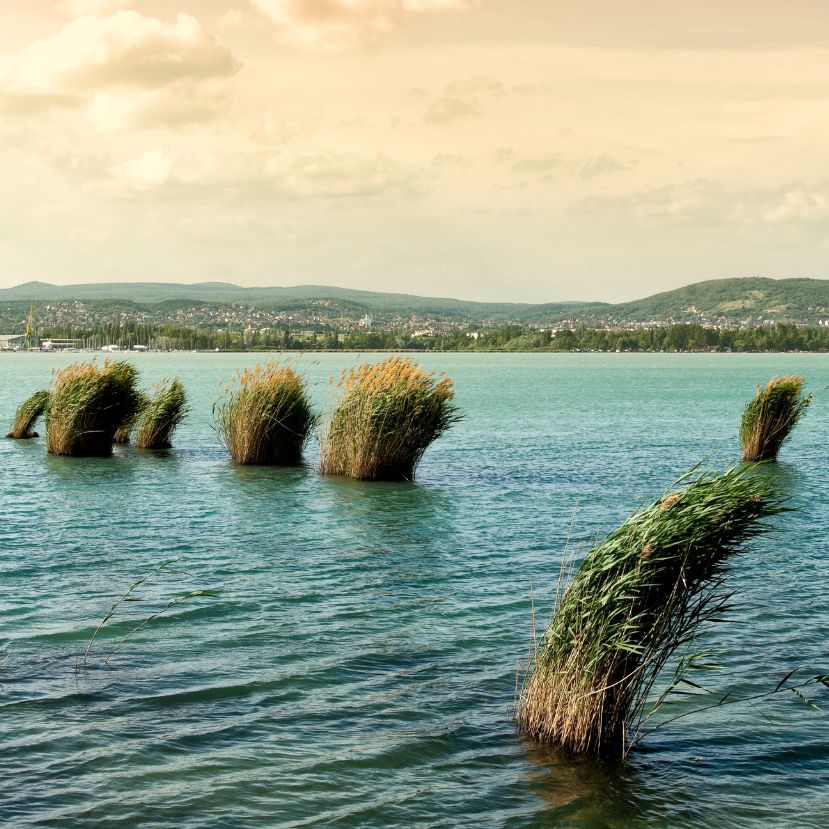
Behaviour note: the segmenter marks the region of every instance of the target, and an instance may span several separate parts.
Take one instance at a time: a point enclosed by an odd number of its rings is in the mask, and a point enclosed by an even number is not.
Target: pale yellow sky
[[[582,0],[183,0],[0,0],[0,165],[4,195],[0,208],[0,287],[27,281],[219,280],[248,285],[318,284],[492,300],[628,299],[707,278],[753,275],[826,277],[829,182],[825,148],[829,127],[829,5],[818,0],[699,2]]]

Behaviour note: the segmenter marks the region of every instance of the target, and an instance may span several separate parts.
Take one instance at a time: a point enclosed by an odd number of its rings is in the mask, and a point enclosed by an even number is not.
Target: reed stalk
[[[365,364],[344,372],[338,384],[339,400],[321,434],[321,473],[332,475],[341,475],[363,480],[413,480],[417,467],[427,447],[461,417],[458,408],[451,403],[454,396],[452,381],[421,369],[408,358],[392,357],[375,364]]]
[[[141,396],[136,388],[137,370],[130,362],[106,360],[102,366],[95,363],[73,364],[60,371],[54,380],[49,404],[46,413],[46,443],[48,452],[58,455],[81,456],[106,456],[111,454],[116,432],[121,425],[133,417],[141,403]]]
[[[138,418],[140,414],[148,403],[149,399],[144,392],[139,392],[139,400],[138,405],[135,411],[121,422],[115,432],[113,442],[116,445],[126,445],[130,443]]]
[[[779,377],[773,377],[764,387],[759,385],[754,397],[745,407],[740,428],[740,439],[743,452],[743,460],[751,462],[776,460],[779,450],[811,403],[812,395],[803,395],[804,378],[796,375]]]
[[[304,379],[291,369],[271,362],[243,372],[236,377],[236,385],[228,388],[223,398],[214,405],[214,416],[219,437],[237,464],[292,465],[299,463],[315,418],[310,404]]]
[[[8,438],[19,439],[31,439],[39,436],[34,427],[38,419],[44,414],[49,402],[50,394],[49,390],[38,390],[22,403],[16,411],[11,430],[7,435]]]
[[[162,384],[148,400],[138,413],[135,425],[135,443],[137,447],[145,449],[166,449],[171,447],[170,440],[173,432],[180,424],[188,412],[187,399],[183,386],[177,378],[170,382]]]
[[[590,549],[562,596],[544,636],[530,660],[516,711],[516,724],[521,731],[573,753],[614,757],[625,756],[640,728],[650,690],[663,667],[676,650],[694,639],[702,626],[721,617],[731,596],[723,589],[729,562],[750,539],[767,530],[765,519],[783,510],[781,500],[773,494],[765,480],[747,468],[732,468],[719,475],[704,474],[631,515],[620,527]]]

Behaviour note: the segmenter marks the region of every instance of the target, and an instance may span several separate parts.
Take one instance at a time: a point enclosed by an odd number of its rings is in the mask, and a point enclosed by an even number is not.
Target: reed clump
[[[325,474],[342,475],[364,480],[413,480],[416,468],[428,446],[461,417],[458,409],[452,402],[454,394],[452,381],[421,369],[408,358],[392,357],[375,364],[365,364],[344,372],[338,384],[340,397],[321,436],[321,472]]]
[[[120,426],[133,417],[141,404],[141,396],[136,387],[137,370],[130,362],[106,360],[103,365],[92,363],[70,365],[59,372],[54,380],[46,416],[46,444],[48,452],[58,455],[83,456],[105,456],[111,454],[116,432]]]
[[[812,395],[803,395],[804,378],[796,375],[774,377],[764,386],[758,386],[755,396],[745,407],[740,428],[740,439],[743,452],[743,460],[752,462],[776,460],[779,450],[811,403]]]
[[[129,444],[139,416],[150,400],[145,393],[139,391],[139,398],[137,408],[120,423],[114,435],[113,443],[116,445],[125,445]]]
[[[726,610],[729,595],[723,588],[728,562],[747,540],[767,530],[765,519],[783,510],[780,499],[772,493],[765,480],[747,468],[732,468],[719,475],[702,475],[630,516],[623,525],[589,550],[577,572],[562,594],[547,630],[528,667],[516,712],[517,728],[542,741],[555,744],[568,752],[613,757],[624,756],[636,739],[652,685],[674,651],[694,638],[703,624],[714,620]]]
[[[31,439],[39,436],[34,427],[37,421],[44,413],[48,405],[50,396],[49,390],[39,390],[34,393],[22,403],[16,411],[11,430],[7,435],[8,438],[19,439]]]
[[[178,427],[188,412],[187,397],[184,389],[178,378],[161,385],[140,410],[137,415],[135,425],[135,446],[145,449],[165,449],[171,447],[170,439],[174,430]]]
[[[235,462],[241,464],[276,465],[293,465],[299,463],[314,421],[314,416],[304,379],[290,368],[270,363],[245,370],[237,376],[236,383],[213,408],[219,436]]]

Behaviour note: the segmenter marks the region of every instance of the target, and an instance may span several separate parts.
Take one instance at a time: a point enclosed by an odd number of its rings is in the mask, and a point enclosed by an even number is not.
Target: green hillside
[[[289,287],[247,288],[225,283],[209,282],[191,284],[155,283],[107,283],[58,286],[35,281],[0,291],[0,302],[9,306],[33,301],[41,303],[75,300],[110,308],[122,303],[151,311],[197,304],[211,305],[234,304],[290,312],[324,313],[329,316],[359,317],[363,314],[436,316],[462,320],[550,324],[569,318],[589,326],[605,326],[628,322],[677,321],[717,324],[760,323],[767,320],[812,323],[829,318],[829,280],[793,278],[779,280],[756,277],[704,281],[635,301],[617,304],[576,302],[542,303],[492,303],[356,290],[328,286],[308,285]]]
[[[470,319],[520,319],[542,307],[552,313],[560,315],[573,309],[602,307],[602,303],[563,302],[540,306],[524,303],[491,303],[356,290],[327,286],[307,285],[288,287],[245,288],[226,283],[211,282],[188,284],[160,283],[95,283],[59,286],[41,282],[31,282],[7,289],[0,289],[0,302],[27,301],[44,302],[66,300],[97,301],[130,301],[144,306],[173,301],[254,304],[261,307],[298,308],[305,304],[328,300],[341,306],[347,304],[352,311],[366,313],[431,314],[457,316]]]
[[[829,317],[829,280],[797,278],[779,280],[757,277],[704,281],[639,300],[612,306],[608,311],[613,317],[633,321],[643,321],[672,318],[678,321],[697,320],[702,314],[710,317],[712,322],[721,319],[731,323],[746,321],[755,323],[768,320],[812,322]]]

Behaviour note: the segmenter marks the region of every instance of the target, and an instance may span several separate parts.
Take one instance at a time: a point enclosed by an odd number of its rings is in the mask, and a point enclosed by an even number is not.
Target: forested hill
[[[385,293],[316,285],[251,288],[216,282],[187,284],[171,283],[112,283],[65,285],[53,285],[41,282],[32,282],[0,291],[0,302],[21,301],[123,301],[148,306],[174,302],[181,305],[183,301],[195,303],[255,305],[268,308],[287,307],[298,310],[305,306],[319,308],[328,305],[355,313],[387,313],[452,316],[473,320],[490,319],[499,320],[520,319],[538,309],[557,316],[585,308],[594,309],[603,308],[603,303],[564,302],[536,305],[525,303],[492,303],[394,293]]]
[[[584,325],[601,327],[627,323],[666,322],[691,322],[716,325],[757,324],[774,321],[816,324],[820,320],[829,319],[829,280],[797,278],[779,280],[755,277],[709,280],[634,301],[617,304],[591,302],[517,303],[494,303],[355,290],[326,286],[309,285],[290,287],[246,288],[224,283],[209,282],[192,284],[162,283],[105,283],[56,286],[38,281],[0,290],[0,303],[84,301],[91,303],[105,303],[110,307],[121,302],[151,310],[162,305],[229,304],[319,312],[327,308],[331,316],[358,318],[363,314],[410,316],[437,316],[457,320],[549,324],[568,319]]]
[[[811,322],[829,318],[829,280],[797,278],[779,280],[758,277],[713,280],[705,281],[631,302],[615,305],[608,311],[612,316],[632,322],[642,322],[654,319],[672,319],[678,321],[699,321],[700,317],[709,317],[711,321],[740,322],[784,321]]]

